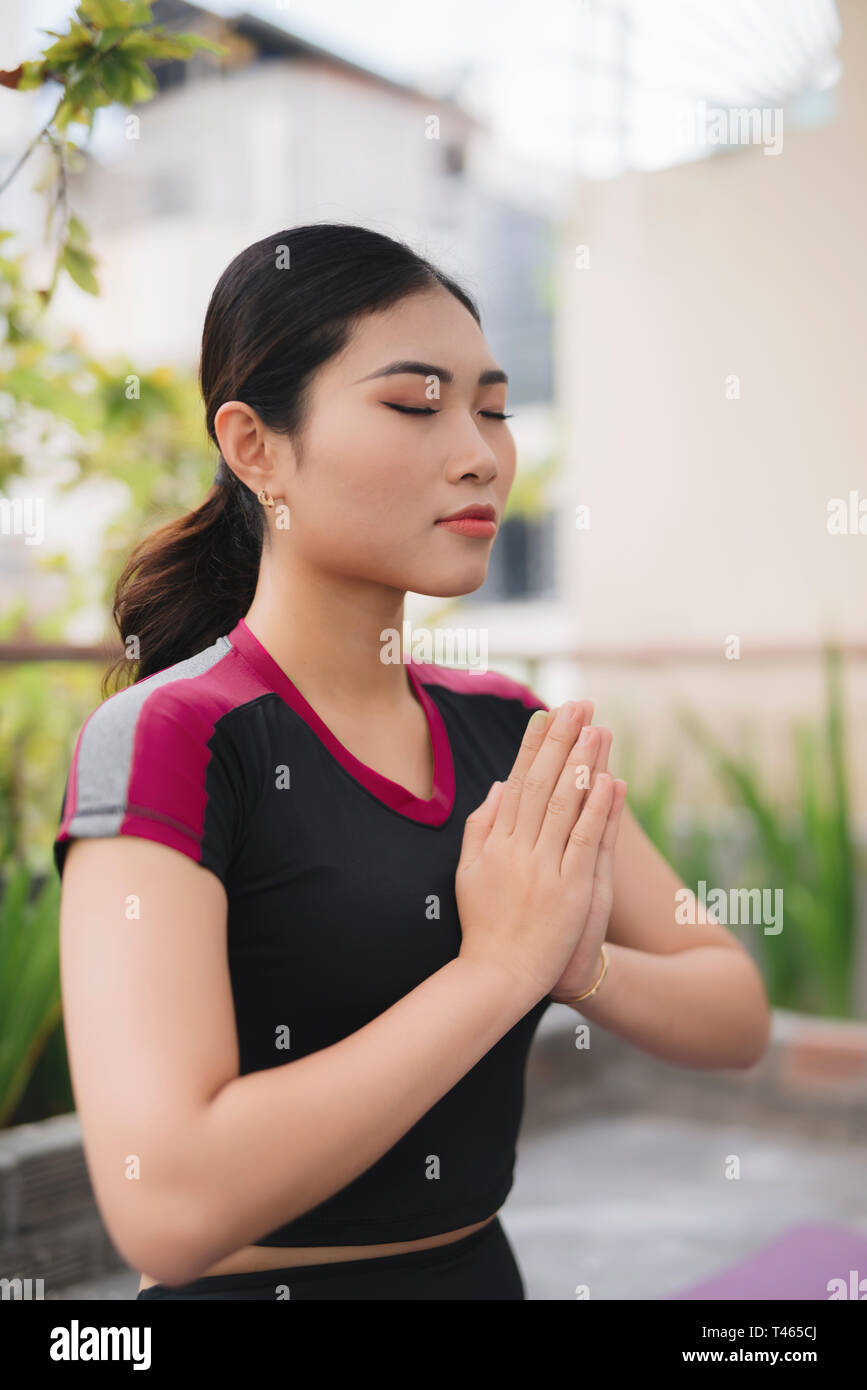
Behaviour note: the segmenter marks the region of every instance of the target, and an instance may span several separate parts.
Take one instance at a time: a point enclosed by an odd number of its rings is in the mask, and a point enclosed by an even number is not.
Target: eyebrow
[[[425,376],[435,376],[446,384],[451,384],[455,376],[448,368],[412,360],[396,360],[358,380],[360,381],[402,374],[415,374]],[[508,375],[498,367],[481,372],[478,379],[478,385],[483,386],[501,383],[508,384]]]

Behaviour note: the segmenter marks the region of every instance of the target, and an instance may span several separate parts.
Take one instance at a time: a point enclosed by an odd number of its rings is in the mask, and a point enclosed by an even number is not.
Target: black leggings
[[[138,1292],[137,1300],[404,1300],[525,1300],[526,1292],[514,1254],[498,1216],[477,1231],[445,1245],[393,1255],[200,1278],[184,1285],[155,1284]]]

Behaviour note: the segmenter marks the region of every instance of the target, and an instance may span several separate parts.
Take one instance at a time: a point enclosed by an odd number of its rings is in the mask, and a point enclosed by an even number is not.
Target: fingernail
[[[528,722],[528,727],[535,729],[542,727],[546,724],[548,717],[549,711],[541,710],[536,710],[531,716]]]
[[[577,702],[571,701],[567,701],[560,709],[557,715],[556,723],[559,725],[564,725],[568,724],[574,715],[577,709]]]

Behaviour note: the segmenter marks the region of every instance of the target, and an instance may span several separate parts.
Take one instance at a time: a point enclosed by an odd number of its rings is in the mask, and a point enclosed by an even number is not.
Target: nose
[[[472,433],[474,437],[469,438],[464,447],[457,447],[451,452],[447,469],[447,475],[451,481],[458,481],[468,476],[475,477],[484,482],[489,482],[497,476],[500,466],[496,455],[478,431],[474,429]]]

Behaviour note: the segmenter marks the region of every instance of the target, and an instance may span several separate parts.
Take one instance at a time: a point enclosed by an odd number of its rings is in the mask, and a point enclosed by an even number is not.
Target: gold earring
[[[264,506],[273,508],[275,505],[273,498],[262,488],[257,495],[258,501]]]

